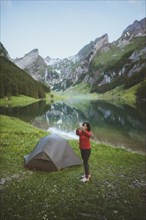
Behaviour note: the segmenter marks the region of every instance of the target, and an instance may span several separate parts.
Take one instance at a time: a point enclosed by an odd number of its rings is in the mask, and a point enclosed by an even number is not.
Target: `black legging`
[[[88,161],[91,153],[91,149],[81,149],[81,155],[83,162],[85,173],[86,178],[88,178],[89,174],[89,166]]]

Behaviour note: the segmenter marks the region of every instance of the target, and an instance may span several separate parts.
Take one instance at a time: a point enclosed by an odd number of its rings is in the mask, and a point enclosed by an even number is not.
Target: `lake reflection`
[[[121,146],[125,147],[134,151],[145,152],[145,123],[146,119],[145,114],[145,105],[143,106],[139,104],[134,108],[130,106],[125,104],[113,103],[102,101],[73,101],[71,102],[58,102],[47,105],[45,101],[42,101],[22,108],[18,107],[12,108],[0,107],[0,113],[3,114],[19,118],[28,122],[30,122],[35,126],[42,129],[68,137],[74,138],[78,138],[75,134],[75,130],[79,125],[79,123],[85,121],[89,121],[91,125],[93,133],[93,138],[97,140],[112,144],[116,146]]]

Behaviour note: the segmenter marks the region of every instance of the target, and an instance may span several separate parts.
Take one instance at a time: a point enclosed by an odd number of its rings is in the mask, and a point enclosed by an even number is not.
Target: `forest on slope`
[[[15,96],[20,94],[35,98],[45,98],[47,92],[50,92],[50,88],[40,82],[39,82],[34,79],[27,73],[18,67],[4,56],[0,56],[0,79],[1,83],[0,88],[0,98],[6,97]]]

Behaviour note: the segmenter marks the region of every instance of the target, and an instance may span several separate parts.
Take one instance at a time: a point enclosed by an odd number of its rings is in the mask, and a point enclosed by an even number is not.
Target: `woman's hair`
[[[90,131],[91,131],[91,127],[89,123],[90,122],[83,122],[82,126],[84,126],[86,124],[87,126],[87,130]]]

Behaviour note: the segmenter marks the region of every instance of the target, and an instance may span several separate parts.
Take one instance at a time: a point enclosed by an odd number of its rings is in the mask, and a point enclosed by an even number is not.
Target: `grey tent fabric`
[[[57,171],[67,167],[79,165],[82,165],[82,161],[78,156],[73,150],[67,141],[61,137],[55,134],[51,134],[44,137],[40,139],[33,151],[29,154],[25,156],[24,157],[25,161],[24,166],[27,168],[34,170],[42,170],[50,172],[55,171]]]

